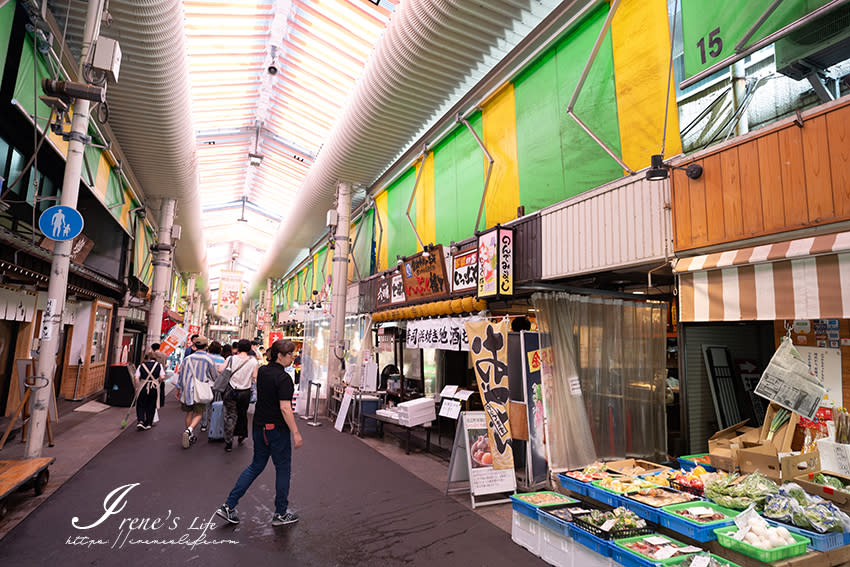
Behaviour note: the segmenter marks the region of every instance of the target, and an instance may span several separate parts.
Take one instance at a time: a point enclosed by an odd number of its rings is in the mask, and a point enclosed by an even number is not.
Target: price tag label
[[[671,541],[663,537],[657,536],[653,536],[643,539],[647,543],[658,546],[664,546],[669,544]]]
[[[750,526],[754,522],[766,526],[767,525],[766,521],[759,516],[755,510],[754,506],[750,505],[746,510],[735,517],[735,523],[740,530],[742,530],[746,527]]]
[[[702,506],[688,508],[687,511],[691,514],[697,516],[709,516],[714,515],[715,511],[710,508]]]
[[[609,532],[613,527],[616,523],[616,519],[612,518],[603,523],[601,527],[600,528],[602,531]]]
[[[678,551],[682,553],[696,553],[704,551],[703,549],[698,547],[693,546],[689,546],[678,548]]]
[[[710,556],[706,555],[702,555],[700,556],[696,556],[692,561],[690,567],[708,567],[710,563]]]
[[[744,537],[748,534],[750,530],[749,526],[748,526],[744,528],[740,528],[735,534],[732,534],[732,538],[738,541],[743,541]]]
[[[658,560],[663,560],[668,559],[674,556],[677,552],[677,548],[670,546],[664,546],[656,551],[653,557]]]

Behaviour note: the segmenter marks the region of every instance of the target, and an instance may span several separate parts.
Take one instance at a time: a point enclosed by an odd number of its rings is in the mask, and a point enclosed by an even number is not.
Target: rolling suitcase
[[[219,400],[212,402],[208,430],[208,441],[223,441],[224,439],[223,402]]]

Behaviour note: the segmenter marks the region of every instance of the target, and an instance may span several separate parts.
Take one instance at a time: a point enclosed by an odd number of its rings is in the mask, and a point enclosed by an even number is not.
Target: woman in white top
[[[252,387],[256,380],[258,366],[256,358],[250,355],[252,343],[246,339],[241,339],[237,345],[237,353],[229,358],[226,362],[226,367],[231,368],[232,372],[228,387],[223,394],[224,416],[224,429],[225,451],[232,452],[232,441],[234,436],[238,437],[240,446],[248,435],[248,424],[247,411],[250,403]]]

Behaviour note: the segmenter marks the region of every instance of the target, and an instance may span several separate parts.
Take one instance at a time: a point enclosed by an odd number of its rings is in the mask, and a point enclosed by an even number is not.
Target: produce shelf
[[[729,534],[737,532],[737,526],[730,526],[722,528],[716,528],[714,531],[717,536],[720,545],[737,551],[743,554],[756,559],[760,561],[768,563],[795,556],[800,555],[806,552],[806,548],[811,542],[808,538],[792,532],[791,535],[795,542],[794,544],[778,547],[768,550],[762,549],[741,541],[735,539]]]

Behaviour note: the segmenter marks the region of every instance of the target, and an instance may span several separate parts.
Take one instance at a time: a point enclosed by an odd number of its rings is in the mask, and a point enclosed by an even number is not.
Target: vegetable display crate
[[[534,554],[539,555],[540,549],[541,531],[541,527],[538,521],[529,517],[514,509],[512,515],[512,529],[511,534],[512,540]]]
[[[566,536],[570,537],[571,521],[557,515],[558,511],[564,509],[568,509],[577,506],[568,504],[559,506],[538,509],[538,522],[544,527],[551,530]]]
[[[725,508],[707,500],[687,503],[670,505],[662,507],[658,523],[662,526],[673,530],[697,541],[706,542],[715,540],[716,536],[713,530],[719,527],[725,527],[734,523],[734,519],[740,512]],[[709,522],[701,522],[687,518],[675,512],[677,511],[697,507],[709,508],[726,516],[726,518]]]
[[[654,532],[657,527],[647,522],[647,526],[640,528],[635,527],[614,531],[604,531],[599,527],[586,521],[582,518],[575,518],[573,525],[581,528],[595,536],[601,539],[610,540],[628,538],[637,536],[650,534]]]
[[[542,491],[533,493],[515,494],[510,496],[513,510],[518,512],[536,521],[538,520],[538,509],[554,506],[558,506],[566,504],[574,504],[579,503],[579,501],[556,492],[550,491]],[[533,503],[533,499],[548,499],[553,501],[548,503],[538,504]]]
[[[810,540],[808,547],[817,551],[826,552],[841,547],[845,545],[846,534],[842,532],[831,532],[823,534],[811,530],[807,530],[793,525],[776,521],[769,518],[765,518],[772,526],[781,526],[785,528],[793,534],[797,534]]]
[[[591,482],[584,482],[565,475],[563,473],[559,473],[558,477],[562,486],[567,489],[578,494],[586,496],[590,496],[589,491],[591,487]]]
[[[634,512],[646,520],[657,524],[660,523],[660,517],[663,505],[654,506],[634,499],[629,495],[625,495],[621,500],[620,505]],[[673,489],[662,488],[662,490],[668,491]],[[696,498],[691,501],[698,501]],[[633,495],[637,493],[630,493]]]
[[[577,542],[601,555],[608,557],[612,557],[612,547],[609,541],[597,537],[576,525],[574,523],[571,527],[571,537]]]
[[[693,487],[683,483],[674,480],[670,482],[670,487],[681,492],[685,492],[699,497],[703,497],[704,491],[703,489]]]
[[[725,547],[732,549],[760,561],[768,563],[795,556],[805,553],[810,540],[796,533],[791,533],[792,538],[796,541],[794,544],[778,547],[768,550],[762,549],[741,541],[735,539],[729,534],[737,532],[737,526],[730,526],[722,528],[717,528],[714,530],[720,544]]]
[[[665,564],[670,567],[688,567],[689,563],[688,562],[695,556],[687,556],[679,558],[674,558]],[[741,566],[737,564],[719,556],[712,554],[707,554],[712,558],[719,562],[720,566],[737,567]]]
[[[614,507],[621,506],[628,492],[619,492],[599,485],[599,481],[593,481],[589,494],[587,496]],[[635,492],[638,490],[634,490],[630,492]]]
[[[708,453],[703,454],[695,454],[678,457],[677,460],[683,470],[690,471],[698,466],[702,466],[707,472],[715,472],[716,468],[712,466],[708,463]],[[706,462],[693,460],[698,458],[704,458]]]
[[[612,551],[612,559],[616,562],[627,567],[653,567],[666,566],[674,561],[685,558],[689,555],[693,555],[696,551],[685,555],[677,556],[663,560],[659,560],[642,554],[627,547],[629,543],[642,540],[649,537],[645,535],[635,537],[615,540],[611,543]],[[660,536],[675,544],[680,547],[686,547],[685,544],[667,536]]]

